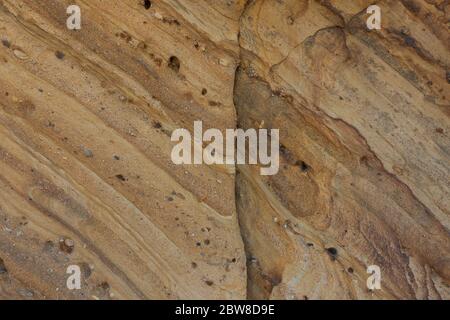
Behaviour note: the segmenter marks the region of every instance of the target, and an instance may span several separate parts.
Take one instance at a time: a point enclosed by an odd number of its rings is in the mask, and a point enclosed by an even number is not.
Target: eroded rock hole
[[[169,60],[168,66],[173,70],[176,72],[179,72],[180,68],[180,60],[175,56],[171,56]]]
[[[65,55],[64,53],[60,51],[57,51],[56,50],[55,55],[59,60],[63,60],[65,56]]]
[[[310,166],[305,162],[304,161],[300,161],[298,165],[299,165],[302,171],[305,172],[310,170]]]
[[[336,260],[337,256],[338,256],[338,252],[336,248],[332,247],[326,249],[327,253],[331,256],[330,257],[333,261]]]
[[[4,262],[2,258],[0,258],[0,274],[4,274],[7,273],[7,270]]]

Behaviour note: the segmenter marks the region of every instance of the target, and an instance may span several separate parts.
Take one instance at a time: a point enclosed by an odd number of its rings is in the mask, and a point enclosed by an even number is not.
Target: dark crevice
[[[240,230],[241,237],[244,249],[246,261],[246,279],[247,283],[246,290],[246,298],[249,299],[249,291],[251,284],[250,265],[255,258],[253,258],[246,244],[243,227],[241,224],[240,200],[240,176],[241,174],[238,166],[235,164],[235,207],[237,216],[237,220]],[[233,100],[235,109],[236,123],[236,128],[241,128],[242,126],[239,115],[236,98],[236,90],[239,74],[241,71],[242,62],[243,56],[242,58],[241,35],[242,19],[244,18],[246,13],[248,9],[255,0],[247,0],[244,6],[241,14],[239,18],[239,29],[237,38],[239,49],[239,62],[236,68],[234,77],[233,92]]]
[[[152,5],[151,1],[149,0],[145,0],[144,2],[144,6],[146,10],[150,9]]]

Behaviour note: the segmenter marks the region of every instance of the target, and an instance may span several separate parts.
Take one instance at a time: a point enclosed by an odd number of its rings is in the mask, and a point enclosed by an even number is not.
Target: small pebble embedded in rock
[[[86,148],[83,148],[83,152],[84,154],[87,158],[91,158],[93,157],[93,153],[90,149]]]
[[[61,238],[59,242],[59,244],[60,250],[66,253],[70,253],[69,254],[73,252],[75,243],[74,242],[72,239],[68,238]]]

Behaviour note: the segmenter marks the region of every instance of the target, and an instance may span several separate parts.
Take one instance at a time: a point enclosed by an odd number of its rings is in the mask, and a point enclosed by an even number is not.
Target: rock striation
[[[382,29],[368,31],[366,10],[373,1],[301,0],[198,0],[124,1],[78,0],[82,15],[81,31],[66,29],[68,0],[0,0],[0,299],[450,299],[450,138],[450,32],[450,2],[443,0],[380,0]],[[280,129],[280,171],[274,176],[261,176],[258,165],[175,165],[171,159],[173,130],[183,127],[192,131],[195,120],[202,120],[204,128]],[[70,290],[66,285],[68,266],[78,265],[82,272],[81,290]],[[381,290],[367,289],[367,267],[375,264],[381,268]]]

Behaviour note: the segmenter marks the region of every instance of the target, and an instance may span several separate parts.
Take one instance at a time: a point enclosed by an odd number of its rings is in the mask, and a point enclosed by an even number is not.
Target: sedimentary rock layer
[[[125,1],[77,0],[82,12],[82,30],[68,31],[66,9],[73,1],[59,0],[0,0],[0,299],[376,299],[450,299],[449,183],[450,5],[446,0],[378,0],[382,13],[382,30],[368,30],[366,9],[372,1],[296,0],[197,0]],[[202,120],[205,128],[253,128],[280,129],[280,171],[274,176],[261,176],[258,165],[175,165],[171,159],[173,129],[192,129],[195,120]],[[66,269],[72,264],[82,267],[82,290],[68,290]],[[381,290],[368,291],[366,284],[370,264],[382,268]]]

